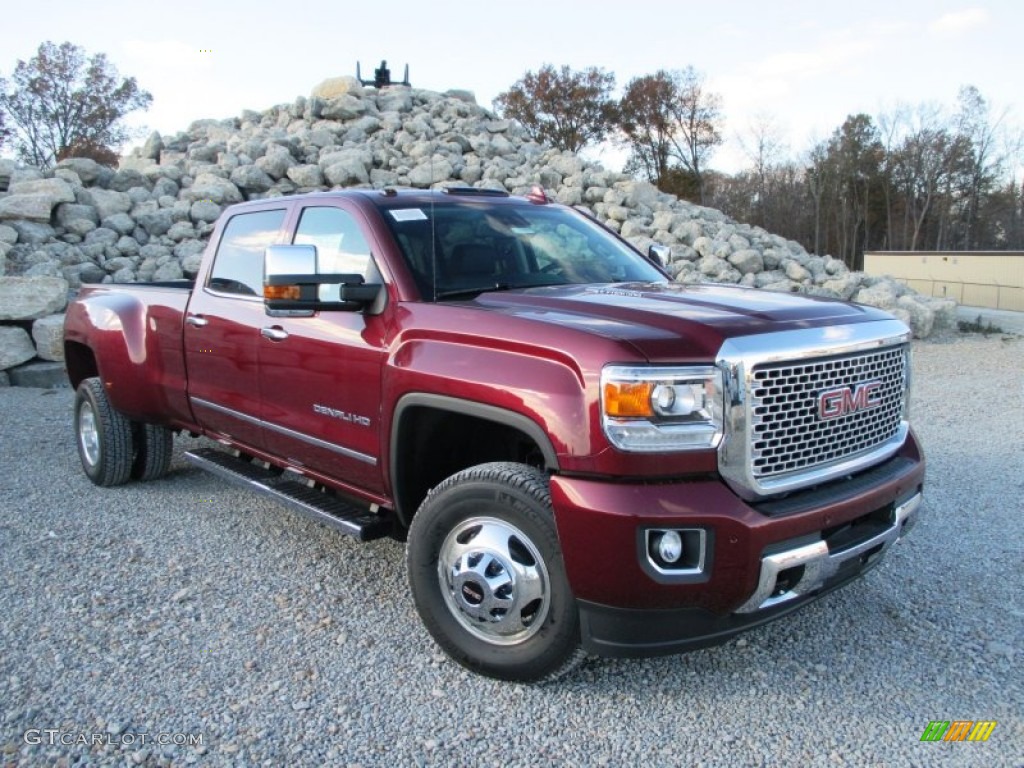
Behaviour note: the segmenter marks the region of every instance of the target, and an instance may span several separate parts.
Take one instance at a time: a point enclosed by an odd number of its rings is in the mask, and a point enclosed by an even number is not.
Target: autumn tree
[[[691,67],[681,70],[660,70],[654,74],[632,79],[619,103],[619,125],[632,152],[628,168],[643,173],[661,188],[703,202],[705,198],[704,175],[708,161],[715,147],[722,143],[721,126],[722,118],[720,97],[707,89],[704,76]],[[689,194],[679,186],[689,186]]]
[[[629,82],[619,103],[619,126],[631,151],[626,168],[629,173],[642,174],[647,180],[665,190],[672,164],[672,136],[671,105],[677,96],[675,85],[669,73],[660,71],[654,75],[647,75],[635,78]]]
[[[18,61],[9,82],[0,89],[0,111],[13,129],[18,154],[25,162],[46,167],[73,147],[80,146],[111,152],[132,136],[122,119],[132,111],[149,108],[153,96],[140,88],[134,78],[121,78],[116,69],[102,53],[87,57],[85,50],[69,42],[58,45],[45,41],[29,61]]]
[[[498,95],[493,102],[495,109],[503,116],[517,120],[524,126],[532,139],[575,153],[589,144],[601,142],[614,126],[615,106],[610,94],[615,87],[615,75],[595,66],[577,72],[564,65],[559,69],[546,63],[536,73],[529,71],[508,90]]]

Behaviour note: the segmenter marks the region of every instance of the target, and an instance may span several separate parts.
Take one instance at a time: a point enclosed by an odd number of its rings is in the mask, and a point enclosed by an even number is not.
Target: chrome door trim
[[[254,425],[260,426],[278,433],[339,454],[346,457],[366,463],[372,466],[376,466],[378,458],[349,448],[325,441],[298,431],[275,424],[198,397],[190,396],[189,398],[192,403],[233,417]]]

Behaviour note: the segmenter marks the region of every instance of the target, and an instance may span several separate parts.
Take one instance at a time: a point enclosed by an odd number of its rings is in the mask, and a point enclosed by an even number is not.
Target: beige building
[[[864,271],[875,276],[889,275],[924,295],[953,298],[964,306],[985,307],[1003,310],[1024,311],[1024,252],[1014,251],[956,251],[882,251],[864,253]]]

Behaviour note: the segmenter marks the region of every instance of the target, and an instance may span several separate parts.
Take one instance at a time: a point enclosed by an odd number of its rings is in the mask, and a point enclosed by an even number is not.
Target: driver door
[[[360,311],[319,311],[309,317],[266,317],[259,350],[262,417],[275,453],[295,464],[321,473],[358,490],[382,494],[380,421],[381,375],[386,351],[384,314],[373,315]],[[369,242],[357,214],[342,207],[342,200],[306,205],[300,212],[293,243],[316,245],[318,253],[318,273],[361,273],[368,283],[383,283],[370,254]]]

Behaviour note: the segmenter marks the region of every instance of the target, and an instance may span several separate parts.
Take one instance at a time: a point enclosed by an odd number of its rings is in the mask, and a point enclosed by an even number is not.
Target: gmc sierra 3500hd
[[[925,461],[907,422],[911,338],[907,327],[882,311],[838,301],[714,285],[680,286],[661,271],[658,246],[646,256],[581,212],[551,202],[540,188],[523,199],[483,189],[452,188],[443,191],[349,190],[252,201],[227,208],[217,224],[194,282],[85,286],[66,314],[66,362],[76,394],[74,423],[83,470],[101,487],[161,477],[169,468],[174,431],[204,435],[226,447],[191,449],[187,460],[366,541],[388,535],[405,542],[409,583],[417,610],[437,643],[458,662],[482,674],[521,682],[553,679],[569,670],[585,654],[628,656],[668,653],[714,644],[787,613],[861,574],[907,531],[921,503]]]

